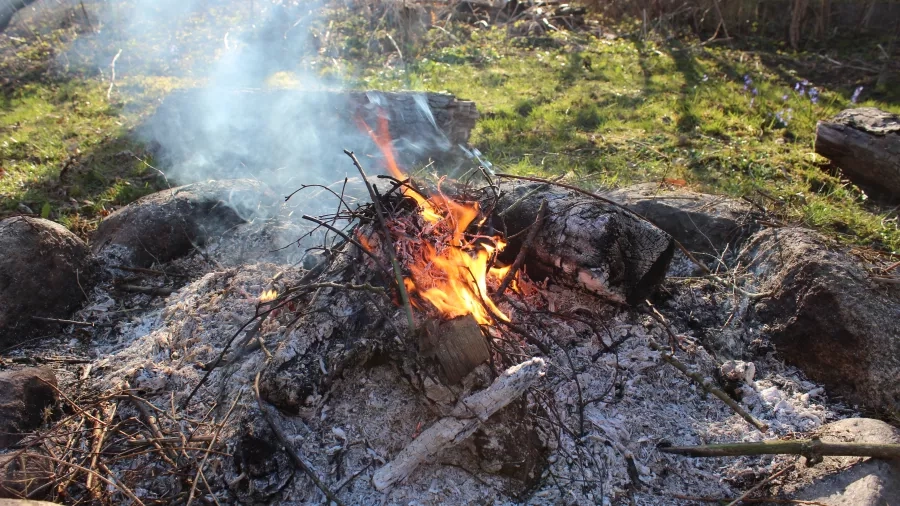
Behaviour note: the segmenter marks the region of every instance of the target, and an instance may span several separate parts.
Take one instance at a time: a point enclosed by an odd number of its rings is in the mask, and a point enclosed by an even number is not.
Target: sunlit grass
[[[499,170],[542,175],[570,174],[572,178],[596,189],[647,181],[683,180],[694,189],[750,199],[774,212],[780,219],[819,228],[851,242],[897,252],[900,247],[896,216],[868,204],[865,193],[826,170],[826,161],[813,153],[816,122],[845,109],[855,86],[831,82],[810,83],[802,95],[793,87],[807,76],[770,62],[782,56],[777,48],[746,51],[721,47],[698,47],[677,39],[655,42],[624,38],[610,40],[577,33],[556,33],[540,38],[510,37],[505,30],[456,25],[424,31],[417,40],[394,37],[402,51],[402,59],[386,36],[392,28],[344,10],[309,27],[309,37],[325,44],[298,56],[292,64],[275,70],[263,86],[291,88],[305,81],[299,74],[314,72],[328,81],[360,89],[447,91],[476,102],[482,115],[471,140]],[[52,34],[16,47],[18,59],[47,59],[75,40],[70,63],[77,70],[64,77],[26,83],[0,98],[0,211],[11,212],[23,205],[38,213],[49,208],[49,216],[77,229],[87,229],[111,206],[123,204],[155,189],[152,172],[141,159],[151,162],[129,133],[170,91],[199,85],[222,47],[222,26],[236,25],[233,42],[244,32],[253,35],[250,11],[220,12],[212,10],[163,37],[147,34],[120,46],[98,47],[84,37]],[[83,57],[89,50],[110,57],[124,46],[126,52],[119,62],[120,75],[109,99],[106,77],[91,75]],[[900,105],[870,100],[866,91],[860,104],[900,112]],[[128,56],[143,52],[160,56],[148,63]],[[816,104],[808,96],[810,86],[820,92]]]

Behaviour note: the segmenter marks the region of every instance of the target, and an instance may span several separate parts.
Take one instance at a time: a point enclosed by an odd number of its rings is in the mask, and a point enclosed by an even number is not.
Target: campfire
[[[415,203],[415,212],[405,215],[392,212],[385,220],[386,229],[390,232],[389,239],[401,264],[410,274],[403,279],[404,288],[413,296],[410,301],[416,308],[448,318],[471,315],[478,324],[490,325],[497,319],[509,322],[509,317],[498,308],[489,294],[517,279],[520,274],[511,270],[511,265],[503,267],[496,265],[497,257],[505,248],[507,243],[499,232],[488,230],[488,216],[481,212],[477,195],[469,188],[442,178],[437,181],[434,191],[429,194],[413,185],[406,173],[397,166],[385,116],[379,115],[379,132],[372,131],[364,121],[360,120],[361,125],[369,132],[384,156],[385,168],[401,188],[401,195]],[[362,244],[372,252],[378,250],[372,245],[378,242],[374,237],[359,235]],[[453,186],[453,196],[448,196],[443,189],[447,186]],[[505,281],[507,275],[515,276]],[[401,204],[391,208],[403,208]]]
[[[607,497],[626,498],[650,479],[679,491],[686,475],[694,487],[684,492],[722,495],[721,484],[701,465],[650,457],[661,432],[691,444],[695,420],[708,420],[705,430],[748,440],[770,427],[792,432],[824,411],[764,385],[766,397],[794,405],[793,418],[760,420],[704,380],[698,383],[714,395],[682,400],[696,376],[672,352],[681,347],[696,364],[715,367],[715,361],[695,342],[673,332],[664,318],[632,310],[663,280],[676,247],[668,235],[635,214],[568,183],[502,174],[475,167],[454,178],[418,172],[400,162],[387,112],[356,116],[357,127],[374,142],[377,156],[348,154],[347,164],[359,173],[332,184],[304,184],[285,200],[316,201],[325,212],[294,219],[291,208],[259,203],[246,208],[279,207],[259,220],[224,220],[229,229],[205,244],[205,254],[170,259],[158,266],[122,265],[124,243],[123,236],[106,235],[116,254],[111,283],[99,287],[78,319],[91,320],[95,359],[81,375],[98,395],[67,398],[68,415],[21,444],[27,454],[43,459],[46,446],[57,470],[54,499],[102,504],[191,502],[272,503],[288,497],[310,503],[373,504],[396,492],[401,502],[466,503],[478,500],[564,502],[570,494],[583,504]],[[111,325],[103,308],[123,289],[145,313],[131,322]],[[161,195],[162,203],[207,187],[228,195],[257,186],[240,180],[202,184]],[[177,275],[193,279],[180,287],[138,286],[117,280],[121,275]],[[298,264],[275,241],[287,229],[306,256]],[[121,227],[121,217],[140,215],[140,201],[107,221],[109,227]],[[737,475],[747,469],[744,463],[727,472]],[[762,392],[748,398],[763,406]]]

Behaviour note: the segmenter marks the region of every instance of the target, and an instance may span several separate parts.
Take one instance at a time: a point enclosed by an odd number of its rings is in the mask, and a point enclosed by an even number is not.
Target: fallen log
[[[852,180],[863,183],[895,195],[900,195],[900,119],[897,115],[874,108],[858,108],[843,111],[829,121],[820,121],[817,126],[817,135],[815,143],[815,152],[828,158]]]

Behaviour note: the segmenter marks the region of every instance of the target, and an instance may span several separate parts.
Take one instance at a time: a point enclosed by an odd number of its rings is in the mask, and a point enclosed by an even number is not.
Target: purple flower
[[[758,89],[754,87],[752,90],[752,94],[755,96],[758,95]]]
[[[703,83],[704,82],[708,81],[708,75],[706,74],[704,74],[702,78]]]
[[[753,82],[749,75],[745,75],[743,78],[744,84],[744,91],[750,90],[749,89]]]
[[[817,104],[819,96],[819,91],[815,88],[811,88],[809,91],[809,97],[810,99],[813,104]]]
[[[858,86],[854,91],[850,99],[851,103],[856,104],[860,96],[860,95],[864,88],[863,86]]]
[[[788,100],[788,96],[789,95],[785,94],[782,97],[783,102]]]

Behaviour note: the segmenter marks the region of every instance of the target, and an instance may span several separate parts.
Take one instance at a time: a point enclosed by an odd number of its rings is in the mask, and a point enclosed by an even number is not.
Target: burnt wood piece
[[[173,168],[172,174],[182,183],[198,178],[221,178],[260,176],[272,185],[278,177],[290,185],[315,182],[316,177],[329,183],[344,176],[349,166],[343,149],[353,151],[373,173],[381,169],[381,151],[356,121],[361,118],[370,128],[378,130],[379,114],[387,117],[391,139],[401,166],[409,170],[418,168],[433,160],[441,170],[448,171],[466,159],[459,145],[466,146],[479,115],[474,102],[461,100],[450,94],[417,92],[266,90],[251,91],[241,90],[215,92],[205,89],[193,89],[170,94],[144,126],[142,133],[158,148],[157,155]]]
[[[640,302],[663,280],[674,251],[674,241],[667,233],[623,208],[576,192],[538,183],[502,182],[499,187],[501,194],[494,211],[495,225],[511,239],[502,259],[512,263],[525,237],[525,232],[536,220],[542,200],[547,200],[547,216],[532,246],[532,251],[525,263],[527,273],[532,279],[541,280],[547,277],[560,284],[588,290],[614,302],[633,304]]]
[[[830,159],[852,180],[900,197],[900,119],[897,115],[874,108],[858,108],[843,111],[829,121],[818,122],[815,149],[817,153]]]
[[[427,323],[423,332],[420,348],[424,356],[434,356],[440,364],[450,385],[457,383],[479,365],[490,359],[490,352],[486,340],[474,318],[470,314],[443,322],[431,321]]]

